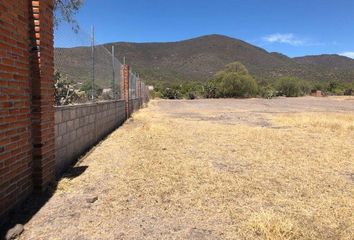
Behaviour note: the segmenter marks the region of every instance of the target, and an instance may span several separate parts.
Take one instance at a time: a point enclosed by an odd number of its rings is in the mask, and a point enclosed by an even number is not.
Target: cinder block
[[[67,150],[67,154],[68,158],[72,159],[72,157],[74,150],[74,146],[71,144],[70,144],[66,146]]]
[[[89,123],[94,123],[95,121],[95,115],[93,114],[89,116]]]
[[[70,132],[74,130],[74,120],[71,120],[67,122],[67,132]]]
[[[60,110],[56,110],[55,113],[55,123],[57,124],[62,122],[62,111]]]
[[[77,110],[77,114],[76,118],[78,118],[82,117],[83,113],[83,107],[78,107]]]
[[[82,116],[80,117],[83,117],[87,115],[87,107],[83,107],[82,106],[81,111]]]
[[[62,162],[65,157],[66,159],[67,153],[66,149],[67,150],[66,146],[65,145],[64,147],[62,147],[57,150],[56,151],[56,161],[57,165],[61,165],[60,163]]]
[[[80,126],[80,118],[76,118],[74,121],[74,129],[78,129]]]
[[[63,143],[63,137],[61,136],[56,135],[55,148],[56,149],[58,149],[62,147]]]
[[[70,144],[70,133],[65,133],[67,134],[63,135],[63,145],[67,145],[66,146]]]
[[[55,124],[54,129],[55,127],[55,131],[53,132],[55,132],[55,136],[58,136],[59,134],[59,124]]]
[[[71,132],[70,133],[70,137],[69,135],[70,143],[71,145],[76,139],[76,131],[75,130]]]
[[[60,123],[58,129],[58,134],[61,136],[65,134],[67,130],[66,122],[62,122],[64,123]]]
[[[76,119],[76,108],[72,108],[70,112],[70,120],[72,120]]]
[[[90,114],[95,114],[97,111],[97,106],[90,106],[90,110],[89,114],[92,115]]]
[[[86,131],[89,135],[94,129],[94,124],[88,124],[87,126],[86,124],[87,131]]]
[[[77,127],[76,133],[77,131],[77,136],[79,139],[82,135],[83,131],[81,127],[79,127],[78,129]]]
[[[65,109],[67,110],[62,111],[62,121],[66,121],[70,120],[71,114],[69,109]]]
[[[81,127],[85,125],[85,118],[84,117],[80,117],[79,122],[79,126]]]

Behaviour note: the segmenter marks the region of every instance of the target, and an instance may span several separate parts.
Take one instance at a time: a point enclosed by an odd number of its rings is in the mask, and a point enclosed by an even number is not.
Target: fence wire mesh
[[[135,74],[131,71],[130,70],[129,79],[129,93],[130,99],[134,99],[137,98],[137,78],[136,74]]]
[[[89,33],[82,30],[75,32],[68,26],[60,26],[60,28],[55,30],[55,40],[54,61],[56,84],[56,105],[63,105],[93,101],[122,99],[122,95],[120,90],[121,78],[121,69],[122,65],[117,56],[117,49],[109,45],[98,44],[94,39],[93,31]],[[136,88],[132,88],[132,94],[136,94]],[[136,81],[136,77],[134,74],[132,81]]]
[[[140,83],[141,83],[141,89],[140,87],[141,91],[141,95],[144,99],[145,93],[145,84],[142,80]]]

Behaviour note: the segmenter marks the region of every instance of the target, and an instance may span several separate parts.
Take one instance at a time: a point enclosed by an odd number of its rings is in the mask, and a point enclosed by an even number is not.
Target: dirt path
[[[313,98],[298,98],[300,99],[256,100],[153,101],[148,108],[143,109],[122,127],[112,134],[80,162],[81,167],[87,166],[86,171],[76,178],[65,178],[60,182],[54,195],[25,226],[25,230],[20,239],[27,240],[54,239],[354,239],[354,101],[339,99],[318,100]]]

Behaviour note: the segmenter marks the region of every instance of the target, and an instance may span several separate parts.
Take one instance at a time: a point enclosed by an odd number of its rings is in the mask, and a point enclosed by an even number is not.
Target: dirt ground
[[[20,239],[26,240],[53,239],[253,239],[354,239],[354,98],[307,98],[252,99],[238,100],[231,99],[215,100],[173,101],[155,100],[150,102],[148,107],[134,114],[133,118],[102,142],[78,163],[77,168],[88,167],[82,174],[74,178],[67,176],[59,182],[54,194],[25,226],[25,230]]]

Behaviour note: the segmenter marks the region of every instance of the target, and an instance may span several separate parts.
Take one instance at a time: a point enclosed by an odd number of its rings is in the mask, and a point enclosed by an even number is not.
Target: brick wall
[[[3,216],[6,212],[25,198],[35,189],[43,190],[48,183],[53,179],[54,155],[54,139],[53,74],[53,2],[49,0],[34,1],[22,0],[0,0],[0,7],[0,216]],[[0,217],[0,224],[4,218]]]
[[[77,105],[73,106],[57,107],[55,115],[55,130],[56,140],[55,145],[57,174],[61,173],[82,154],[104,137],[122,124],[125,120],[125,100],[120,101],[104,102],[98,103]]]
[[[30,56],[29,50],[30,42],[30,31],[28,21],[30,17],[29,9],[30,9],[29,1],[8,1],[0,1],[0,216],[5,213],[6,209],[10,208],[27,196],[31,192],[33,187],[32,180],[32,157],[31,122],[31,105]]]

